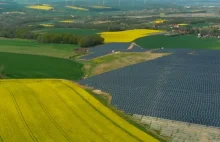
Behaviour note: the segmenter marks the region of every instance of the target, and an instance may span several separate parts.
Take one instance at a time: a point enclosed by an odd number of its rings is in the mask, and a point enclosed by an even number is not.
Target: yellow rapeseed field
[[[1,95],[0,104],[0,137],[2,141],[14,141],[18,142],[39,141],[55,141],[62,142],[66,141],[79,142],[87,142],[91,141],[100,142],[137,142],[141,141],[150,142],[157,142],[159,141],[124,120],[111,110],[97,100],[83,89],[69,81],[63,80],[37,80],[27,79],[25,80],[0,80],[0,97]]]
[[[89,11],[89,9],[81,7],[71,6],[67,6],[65,7],[70,8],[76,10],[85,11]]]
[[[154,23],[159,24],[161,24],[165,22],[166,21],[168,20],[159,19],[157,20],[155,20]]]
[[[180,26],[187,26],[189,24],[180,23],[182,24],[177,24]]]
[[[53,9],[53,7],[49,5],[45,4],[41,5],[31,5],[26,7],[32,9],[45,10],[49,10]]]
[[[41,26],[46,27],[53,27],[55,25],[51,24],[40,24]]]
[[[154,34],[164,32],[160,30],[156,30],[142,29],[136,29],[134,30],[130,30],[115,32],[105,32],[99,33],[101,36],[102,37],[105,39],[105,43],[116,42],[131,42],[138,38]]]
[[[72,20],[63,20],[59,22],[63,23],[74,23],[74,21]]]
[[[100,6],[91,6],[92,8],[101,9],[109,9],[113,7],[102,6],[98,5]]]

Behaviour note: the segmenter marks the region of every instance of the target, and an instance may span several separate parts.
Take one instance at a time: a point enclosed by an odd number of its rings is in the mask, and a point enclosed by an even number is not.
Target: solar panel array
[[[132,44],[130,43],[107,43],[109,44],[105,44],[90,48],[89,49],[89,54],[81,57],[82,58],[78,58],[81,59],[88,60],[96,58],[102,56],[109,54],[111,54],[113,50],[116,52],[120,51],[121,52],[143,52],[148,50],[142,48],[135,45],[134,46],[132,49],[128,50],[127,51],[128,47]]]
[[[191,50],[188,55],[184,50],[168,56],[153,60],[140,63],[102,74],[80,81],[81,84],[87,85],[104,91],[109,93],[113,96],[112,100],[112,104],[125,111],[125,113],[146,115],[156,117],[193,123],[220,127],[220,51],[198,50]]]

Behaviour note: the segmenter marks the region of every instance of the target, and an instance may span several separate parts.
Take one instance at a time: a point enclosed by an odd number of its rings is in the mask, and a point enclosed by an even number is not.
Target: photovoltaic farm
[[[99,89],[112,95],[112,104],[116,106],[119,109],[123,110],[127,113],[144,115],[192,123],[220,127],[220,102],[220,79],[219,81],[220,75],[219,71],[220,67],[220,51],[210,50],[177,49],[179,50],[169,49],[161,50],[163,49],[153,52],[170,52],[173,54],[153,60],[140,63],[105,73],[82,80],[79,82],[82,84]]]
[[[37,80],[32,79],[28,80],[0,80],[0,93],[1,97],[0,104],[0,141],[26,142],[31,141],[54,141],[63,142],[65,141],[76,142],[80,141],[85,142],[93,141],[98,142],[138,142],[142,141],[149,142],[159,142],[159,141],[129,123],[103,104],[97,100],[83,89],[76,84],[73,84],[71,81],[51,79]]]

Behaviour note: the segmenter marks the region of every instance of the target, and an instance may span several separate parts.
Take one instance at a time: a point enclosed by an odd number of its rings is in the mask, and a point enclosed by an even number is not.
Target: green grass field
[[[196,27],[197,28],[211,26],[213,24],[210,23],[200,23],[196,24],[191,24],[192,27]]]
[[[93,35],[101,32],[103,31],[92,29],[79,29],[63,28],[47,28],[40,30],[39,30],[35,32],[46,33],[65,33],[77,35]]]
[[[35,41],[31,40],[15,39],[10,39],[0,38],[0,52],[4,52],[21,53],[27,54],[42,55],[55,57],[64,58],[68,58],[71,56],[73,56],[73,49],[78,48],[78,46],[77,45],[63,44],[45,44],[39,43]]]
[[[83,70],[82,72],[83,65],[79,63],[66,59],[57,58],[44,56],[32,55],[21,54],[9,53],[0,52],[0,66],[4,66],[7,78],[56,78],[67,79],[76,80],[80,79],[83,75]]]
[[[170,37],[162,35],[156,35],[152,36],[149,36],[137,39],[136,41],[135,39],[135,43],[145,48],[162,48],[160,47],[169,48],[188,48],[205,49],[220,49],[220,41],[219,39],[205,38],[197,38],[196,36],[188,35],[182,36]]]

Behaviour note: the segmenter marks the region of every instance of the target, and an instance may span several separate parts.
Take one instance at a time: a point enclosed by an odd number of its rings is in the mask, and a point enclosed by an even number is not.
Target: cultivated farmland
[[[69,79],[76,80],[80,79],[83,75],[83,70],[82,72],[83,65],[79,63],[66,59],[57,58],[44,56],[30,55],[23,54],[7,53],[0,52],[0,66],[3,66],[5,70],[7,78],[54,78]]]
[[[40,24],[41,26],[46,27],[53,27],[55,25],[48,23],[46,24]]]
[[[105,6],[95,5],[96,6],[91,6],[92,8],[99,9],[111,9],[112,7]]]
[[[25,54],[29,54],[40,55],[56,57],[63,58],[68,58],[72,56],[73,56],[73,49],[78,48],[78,46],[77,45],[63,44],[49,44],[39,43],[35,41],[31,40],[14,39],[10,39],[0,38],[0,52],[20,53]]]
[[[2,141],[15,141],[19,142],[30,141],[57,141],[62,142],[62,141],[85,142],[89,141],[104,142],[108,141],[111,142],[137,142],[141,141],[150,142],[157,142],[157,140],[129,123],[120,117],[110,109],[106,107],[83,89],[69,81],[61,80],[35,80],[0,80],[0,91],[1,97],[0,110],[5,113],[0,113],[0,137]]]
[[[152,22],[156,24],[161,24],[167,21],[168,20],[158,19]]]
[[[27,8],[41,10],[49,10],[53,9],[53,7],[49,5],[45,4],[41,5],[33,5],[27,6]]]
[[[81,7],[73,6],[66,6],[66,8],[69,8],[75,10],[85,11],[85,12],[89,11],[89,9]]]
[[[175,53],[171,55],[133,65],[116,70],[105,73],[80,81],[82,84],[99,89],[112,95],[112,104],[129,114],[138,114],[186,122],[206,125],[220,127],[220,121],[219,117],[220,113],[219,109],[220,107],[220,96],[219,98],[220,90],[219,88],[220,84],[220,75],[219,71],[220,67],[220,50],[191,50],[189,48],[187,53],[185,49],[183,51],[179,50]],[[99,83],[101,79],[102,83]]]
[[[61,20],[63,21],[59,21],[62,23],[74,23],[74,20]]]
[[[220,49],[220,43],[219,45],[220,39],[206,38],[197,38],[196,36],[190,35],[178,36],[172,37],[161,35],[154,35],[152,36],[148,36],[135,40],[135,43],[145,48],[162,48],[160,47],[169,48],[183,48],[208,49]]]
[[[136,29],[134,30],[130,30],[114,32],[105,32],[99,33],[101,36],[102,37],[105,39],[105,43],[116,42],[131,42],[138,38],[154,34],[162,33],[164,31],[156,30],[140,29]]]

